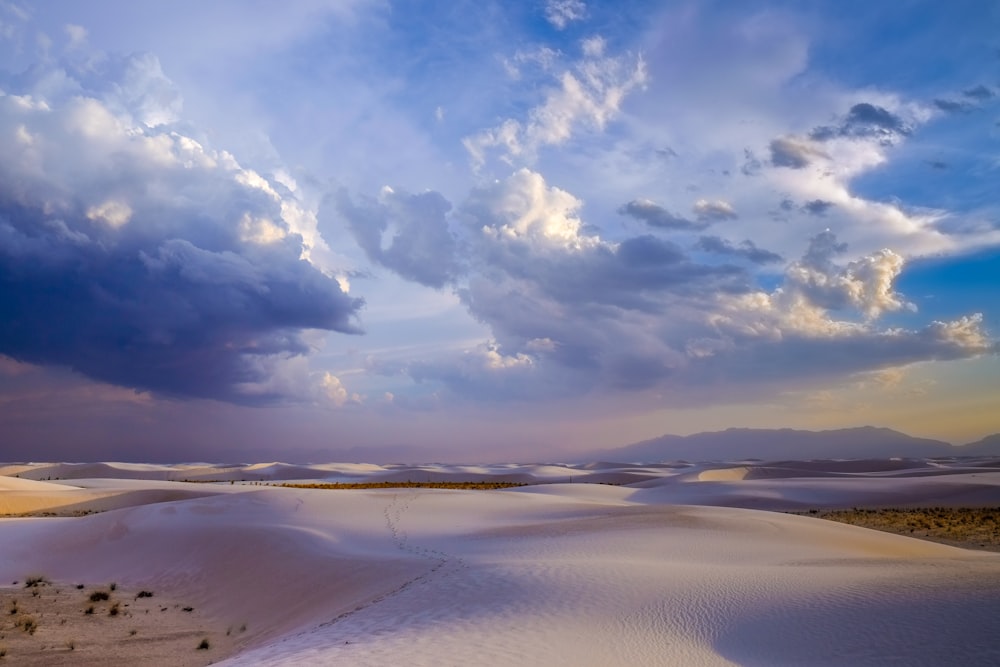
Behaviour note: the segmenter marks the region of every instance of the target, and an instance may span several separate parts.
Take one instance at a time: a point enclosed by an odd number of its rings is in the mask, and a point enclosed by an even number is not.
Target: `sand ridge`
[[[71,653],[64,643],[87,629],[74,582],[117,582],[123,595],[149,590],[182,610],[166,612],[180,624],[157,644],[195,661],[208,655],[190,644],[198,633],[210,633],[211,659],[234,665],[346,664],[622,665],[839,664],[997,664],[1000,660],[1000,556],[799,516],[755,509],[851,506],[866,498],[896,504],[997,499],[1000,471],[962,461],[942,462],[778,463],[741,462],[717,464],[642,465],[364,466],[202,465],[122,468],[124,479],[104,476],[25,483],[56,470],[50,463],[11,467],[19,477],[1,481],[0,502],[13,506],[22,498],[93,493],[90,503],[112,502],[100,512],[79,516],[0,519],[0,581],[23,581],[26,574],[43,574],[66,596],[63,602],[9,587],[2,593],[47,604],[34,637],[18,628],[11,655],[36,641],[35,660],[85,656],[83,639]],[[453,480],[530,479],[535,485],[492,491],[427,489],[328,490],[279,487],[280,477],[242,481],[252,474],[281,475],[284,470],[295,481],[384,480],[394,478]],[[958,620],[938,619],[933,639],[926,636],[927,610],[937,605]],[[224,476],[216,483],[170,481],[193,473]],[[133,664],[187,664],[152,655]],[[61,469],[110,474],[117,466]],[[587,482],[610,478],[641,481],[615,484]],[[911,472],[935,469],[947,474],[915,476]],[[110,649],[88,644],[93,655]]]

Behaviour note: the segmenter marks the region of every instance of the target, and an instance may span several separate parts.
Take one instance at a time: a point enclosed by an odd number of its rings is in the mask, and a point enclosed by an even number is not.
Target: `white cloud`
[[[86,216],[92,220],[97,220],[116,228],[128,223],[132,216],[132,208],[126,203],[118,200],[110,199],[100,204],[87,209]]]
[[[74,24],[67,24],[64,27],[66,33],[69,40],[69,49],[78,48],[83,46],[86,42],[88,34],[87,30],[82,26]]]
[[[585,18],[587,13],[587,8],[583,0],[546,0],[545,9],[545,14],[548,21],[556,28],[560,30],[564,29],[572,22],[581,20]]]
[[[712,201],[700,199],[693,205],[692,209],[699,221],[718,221],[734,219],[738,216],[732,205],[727,202],[719,200]]]
[[[557,86],[547,88],[543,101],[528,112],[525,120],[506,119],[496,126],[465,138],[463,142],[476,168],[482,166],[490,149],[502,148],[501,158],[509,163],[519,160],[532,163],[538,150],[544,146],[565,144],[576,132],[583,130],[603,131],[608,122],[618,115],[623,99],[634,90],[644,87],[648,80],[645,63],[641,56],[604,56],[604,41],[592,38],[583,42],[584,57],[572,68],[562,71],[557,78]]]
[[[488,238],[499,240],[525,241],[538,248],[551,247],[569,250],[576,250],[600,244],[599,237],[582,234],[582,222],[578,216],[582,202],[566,191],[548,185],[540,174],[521,168],[507,179],[474,191],[463,208],[463,216],[470,226]]]
[[[342,407],[348,404],[359,404],[363,402],[363,397],[357,393],[349,393],[347,389],[338,377],[328,372],[324,372],[322,377],[321,386],[325,396],[334,407]]]

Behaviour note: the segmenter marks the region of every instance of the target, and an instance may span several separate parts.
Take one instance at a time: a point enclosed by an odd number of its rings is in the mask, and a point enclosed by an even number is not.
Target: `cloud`
[[[970,89],[964,90],[962,94],[966,97],[977,100],[981,102],[990,99],[996,95],[993,90],[983,85],[979,85]]]
[[[647,199],[637,199],[629,202],[618,209],[619,213],[644,222],[653,228],[676,230],[693,230],[704,229],[710,222],[702,220],[696,222],[676,215],[652,201]]]
[[[702,199],[697,201],[692,208],[699,222],[708,223],[736,219],[738,215],[730,204],[722,200],[710,201]]]
[[[771,141],[769,147],[771,158],[771,162],[774,166],[795,169],[803,169],[817,158],[829,157],[809,141],[792,137],[781,137]]]
[[[609,122],[618,115],[622,101],[632,91],[645,85],[647,81],[646,67],[642,57],[617,56],[605,56],[606,45],[601,37],[586,39],[580,44],[584,55],[572,68],[563,70],[558,76],[557,85],[545,88],[544,101],[529,110],[524,121],[508,118],[491,128],[464,138],[463,142],[475,168],[482,167],[491,149],[501,148],[501,159],[509,163],[519,159],[529,162],[533,161],[538,150],[544,146],[564,144],[576,133],[582,130],[602,131]]]
[[[802,206],[803,210],[813,215],[821,216],[832,207],[834,206],[833,202],[823,200],[819,199],[815,199],[807,202]]]
[[[695,247],[700,251],[718,254],[738,257],[757,264],[765,264],[783,261],[782,255],[757,247],[751,240],[744,240],[737,246],[717,236],[701,236]]]
[[[449,231],[446,216],[452,206],[440,194],[433,192],[412,195],[385,187],[377,200],[365,200],[356,206],[342,189],[336,199],[336,209],[346,221],[355,239],[371,261],[391,269],[402,277],[430,287],[440,288],[453,279],[458,270],[455,240]]]
[[[898,310],[909,305],[893,289],[893,280],[902,272],[903,258],[890,250],[885,249],[842,266],[835,265],[833,258],[847,250],[846,244],[838,243],[834,233],[825,231],[811,238],[806,255],[799,261],[794,263],[787,269],[784,294],[803,298],[810,303],[825,310],[840,310],[851,308],[858,310],[871,320],[888,311]]]
[[[966,102],[943,99],[938,98],[933,100],[933,103],[936,108],[947,113],[966,113],[972,109],[972,105]]]
[[[865,102],[854,104],[840,123],[834,126],[818,126],[810,134],[810,138],[819,141],[826,141],[838,137],[873,137],[889,141],[901,136],[909,135],[912,131],[912,127],[899,115],[895,114],[884,107]]]
[[[442,387],[453,400],[515,400],[621,392],[654,392],[677,405],[721,386],[732,396],[753,394],[755,388],[778,378],[800,381],[887,368],[922,360],[968,357],[988,352],[993,345],[975,316],[913,330],[880,327],[877,322],[884,314],[913,307],[893,288],[905,262],[900,255],[886,248],[842,262],[849,248],[828,230],[812,237],[800,258],[787,266],[777,286],[765,292],[747,269],[733,264],[702,263],[671,241],[646,234],[609,241],[595,234],[581,216],[582,202],[570,193],[547,183],[542,174],[522,168],[503,180],[474,188],[447,219],[462,240],[465,270],[454,277],[457,294],[471,315],[490,329],[490,338],[456,356],[447,354],[395,364],[388,372],[405,375],[425,387]],[[693,249],[758,265],[782,261],[780,256],[747,240],[736,244],[716,236],[701,236]],[[632,200],[621,212],[641,220],[667,215],[662,207],[644,200]]]
[[[123,59],[107,58],[103,68],[77,79],[63,71],[34,71],[20,82],[25,88],[0,93],[0,134],[7,149],[0,154],[0,353],[35,364],[67,366],[94,379],[167,395],[253,403],[305,397],[306,385],[278,387],[277,379],[292,365],[300,364],[315,346],[303,331],[313,329],[358,333],[357,317],[363,302],[346,294],[336,281],[309,262],[311,215],[285,186],[241,165],[232,155],[205,147],[174,124],[180,98],[153,56],[137,55]]]
[[[572,22],[581,20],[586,17],[587,10],[586,5],[582,0],[546,0],[545,7],[545,15],[550,24],[559,30],[563,30]]]

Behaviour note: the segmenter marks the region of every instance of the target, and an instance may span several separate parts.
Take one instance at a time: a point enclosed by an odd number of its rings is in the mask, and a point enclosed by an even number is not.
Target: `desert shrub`
[[[109,599],[110,595],[108,591],[95,591],[90,594],[89,598],[91,602],[105,601]]]
[[[87,615],[92,615],[94,612],[94,607],[95,606],[91,605],[87,607],[87,609],[83,612]]]
[[[136,599],[143,598],[149,598],[153,597],[153,593],[149,591],[143,590],[136,595]]]
[[[110,608],[108,612],[109,616],[117,616],[119,613],[119,603],[115,602]]]
[[[196,648],[199,650],[206,650],[210,648],[210,644],[208,639],[207,638],[203,638]]]
[[[51,582],[44,576],[40,575],[36,575],[27,577],[24,587],[27,588],[34,588],[40,586],[49,584]]]
[[[20,627],[25,632],[29,634],[34,635],[37,628],[37,621],[31,616],[23,616],[15,623],[16,627]]]
[[[112,591],[115,591],[117,586],[118,585],[114,582],[113,582],[109,585],[109,589]]]

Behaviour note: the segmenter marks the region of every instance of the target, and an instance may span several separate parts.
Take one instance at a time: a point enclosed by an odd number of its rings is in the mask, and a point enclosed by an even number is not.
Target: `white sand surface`
[[[166,481],[184,468],[125,469],[127,480],[81,479],[60,485],[23,479],[43,466],[19,467],[21,478],[0,479],[0,503],[16,504],[18,496],[59,498],[76,493],[115,493],[116,508],[82,517],[0,519],[0,582],[39,572],[56,581],[117,582],[131,590],[147,589],[195,608],[199,621],[218,635],[235,626],[247,629],[228,644],[203,652],[205,660],[230,665],[1000,665],[1000,554],[972,551],[810,518],[724,505],[852,506],[874,499],[899,504],[941,504],[940,499],[974,499],[1000,506],[1000,472],[966,463],[905,465],[782,462],[778,464],[671,466],[420,466],[409,473],[443,479],[531,478],[559,482],[498,491],[418,489],[317,490],[234,484],[189,484]],[[402,466],[287,466],[268,464],[250,470],[322,479],[338,476],[376,480],[409,472]],[[642,478],[634,487],[585,483],[610,475]],[[246,474],[246,466],[218,466],[230,475]],[[933,468],[949,473],[914,477],[909,472]],[[176,647],[188,659],[195,650],[187,639]]]

